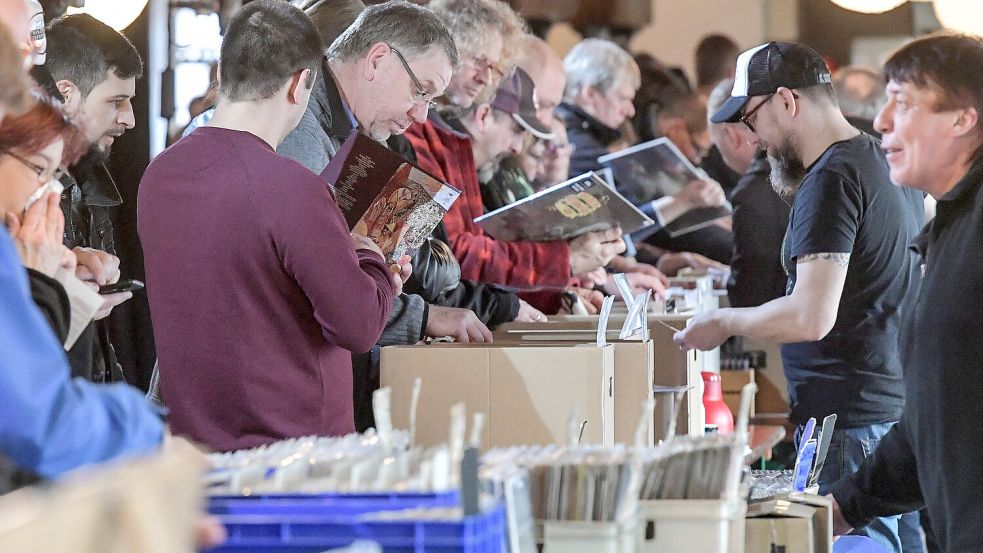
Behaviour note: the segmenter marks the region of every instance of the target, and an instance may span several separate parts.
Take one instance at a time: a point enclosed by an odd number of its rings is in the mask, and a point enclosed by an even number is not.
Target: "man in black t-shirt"
[[[877,140],[851,127],[838,108],[826,64],[816,52],[801,44],[773,41],[740,54],[732,95],[712,117],[713,122],[743,122],[755,135],[755,141],[769,156],[772,184],[782,193],[795,195],[782,250],[782,264],[788,276],[787,295],[754,308],[723,309],[701,315],[674,339],[684,348],[711,349],[733,334],[781,342],[794,422],[801,427],[811,416],[819,419],[836,412],[837,426],[820,479],[821,494],[842,475],[852,472],[902,414],[905,396],[897,341],[901,319],[913,305],[914,291],[919,279],[915,257],[906,248],[919,232],[923,219],[921,194],[894,186]],[[901,552],[898,516],[878,519],[862,531],[890,550]]]

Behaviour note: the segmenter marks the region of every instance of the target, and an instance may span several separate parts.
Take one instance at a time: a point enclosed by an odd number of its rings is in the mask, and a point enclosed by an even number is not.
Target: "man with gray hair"
[[[506,3],[498,0],[433,0],[427,5],[443,22],[451,33],[460,52],[461,62],[454,72],[444,94],[438,101],[441,105],[463,109],[469,108],[484,94],[483,100],[487,100],[488,93],[495,90],[502,78],[511,72],[515,65],[525,30],[524,22]]]
[[[611,147],[617,145],[622,139],[620,128],[635,112],[633,100],[641,82],[639,67],[630,54],[612,42],[600,39],[585,39],[577,44],[564,59],[564,68],[567,78],[564,94],[564,102],[559,109],[559,114],[566,122],[570,141],[576,147],[571,159],[571,177],[598,168],[597,158],[612,152]]]
[[[316,173],[320,173],[336,153],[340,145],[355,127],[379,142],[400,134],[413,122],[424,120],[435,97],[441,95],[450,82],[452,72],[459,62],[458,50],[445,25],[429,10],[405,1],[400,0],[367,7],[356,19],[330,46],[322,66],[323,77],[315,83],[307,110],[296,127],[276,149],[279,154],[297,161]],[[461,341],[486,341],[491,335],[474,313],[468,310],[429,305],[419,296],[403,294],[395,298],[392,314],[380,341],[381,345],[414,343],[426,336],[451,335]]]
[[[641,82],[639,66],[627,51],[610,41],[599,39],[586,39],[577,44],[563,60],[567,79],[563,102],[556,112],[565,122],[570,143],[574,145],[570,166],[570,177],[601,169],[598,158],[627,146],[623,139],[620,127],[635,114],[633,100]],[[677,195],[660,199],[640,206],[642,210],[664,225],[695,207],[721,205],[726,198],[718,183],[711,180],[698,180],[691,183]],[[636,262],[630,257],[615,257],[612,264],[613,270],[629,273],[629,278],[641,282],[647,280],[647,286],[658,292],[663,288],[654,279],[664,280],[664,276],[651,265]],[[660,229],[662,225],[653,225],[638,235],[631,236],[636,240],[644,239]],[[634,250],[629,243],[629,255]]]
[[[504,153],[510,149],[514,138],[525,134],[514,126],[523,124],[498,111],[485,108],[477,111],[475,101],[469,96],[451,94],[454,86],[449,86],[447,102],[454,106],[444,112],[460,112],[453,115],[469,119],[471,115],[459,113],[468,109],[481,114],[482,128],[486,127],[505,144],[475,154],[470,136],[451,127],[442,115],[432,112],[429,121],[412,127],[405,135],[411,142],[420,167],[462,189],[462,195],[444,217],[444,236],[461,265],[461,278],[519,288],[539,288],[562,289],[570,282],[571,268],[579,273],[582,267],[597,268],[597,259],[610,257],[610,250],[621,247],[620,230],[614,238],[606,238],[607,233],[591,233],[571,242],[557,241],[543,243],[498,241],[487,235],[472,220],[484,213],[478,176],[480,170],[490,175]],[[432,4],[452,28],[459,28],[461,34],[468,35],[485,26],[481,21],[467,21],[454,15],[459,11],[486,12],[479,5],[490,4],[505,6],[495,0],[449,0]],[[516,49],[521,42],[518,35],[503,41],[500,54],[503,74],[515,65]],[[531,109],[535,112],[535,99],[532,82],[528,75],[518,72],[499,84],[519,78],[522,82],[521,90],[528,91]],[[524,129],[539,127],[539,136],[550,137],[548,128],[533,115]],[[486,83],[482,91],[472,90],[482,97],[477,104],[489,104],[488,97],[496,88]],[[518,99],[517,87],[511,94]],[[524,29],[520,23],[516,23],[516,29]],[[483,156],[490,163],[482,163]]]
[[[414,121],[423,121],[432,101],[444,91],[459,60],[458,51],[446,27],[428,10],[406,1],[401,0],[367,7],[349,28],[332,42],[322,67],[325,77],[315,89],[312,101],[297,127],[279,147],[278,153],[297,160],[316,173],[320,173],[354,127],[376,140],[384,141],[394,134],[401,134]],[[395,89],[396,83],[404,83],[405,93]],[[315,138],[320,147],[310,142],[306,134]]]

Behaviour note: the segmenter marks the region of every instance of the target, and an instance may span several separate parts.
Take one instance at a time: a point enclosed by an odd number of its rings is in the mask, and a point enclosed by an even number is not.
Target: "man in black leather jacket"
[[[122,203],[121,197],[104,163],[116,138],[136,124],[130,101],[135,93],[135,82],[143,73],[142,60],[134,47],[123,35],[86,14],[65,15],[51,23],[47,31],[48,49],[46,63],[34,75],[48,74],[65,106],[65,112],[84,129],[92,148],[85,157],[67,170],[61,182],[65,187],[61,203],[65,218],[65,245],[72,248],[78,258],[77,276],[95,287],[116,282],[119,278],[119,260],[116,256],[110,210]],[[105,304],[69,352],[73,376],[80,376],[95,382],[120,381],[123,376],[110,340],[107,318],[113,307],[133,297],[130,292],[105,295]]]

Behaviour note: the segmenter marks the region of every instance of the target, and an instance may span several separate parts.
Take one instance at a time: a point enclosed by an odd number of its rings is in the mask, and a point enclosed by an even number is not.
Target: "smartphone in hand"
[[[138,280],[129,279],[131,280],[121,280],[115,283],[101,286],[98,291],[99,294],[113,294],[123,292],[132,292],[140,290],[145,287],[144,283]]]

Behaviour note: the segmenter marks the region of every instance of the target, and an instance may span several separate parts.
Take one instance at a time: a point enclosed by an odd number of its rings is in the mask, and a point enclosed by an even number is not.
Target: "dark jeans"
[[[872,453],[881,439],[895,423],[885,423],[861,427],[841,429],[835,428],[824,466],[820,474],[820,496],[829,493],[828,487],[844,476],[854,473],[866,457]],[[924,553],[924,548],[918,512],[878,518],[867,526],[856,530],[852,534],[868,536],[888,550],[897,553]],[[802,426],[796,430],[796,444],[798,444]]]

